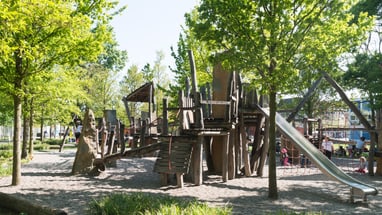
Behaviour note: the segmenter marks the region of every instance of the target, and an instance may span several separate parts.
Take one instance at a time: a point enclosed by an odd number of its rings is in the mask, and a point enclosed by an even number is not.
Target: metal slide
[[[375,187],[368,185],[350,176],[344,172],[340,169],[319,150],[312,144],[298,131],[280,115],[276,112],[276,125],[280,130],[286,136],[295,143],[295,144],[300,150],[306,156],[325,174],[331,178],[338,181],[351,187],[351,196],[350,198],[351,202],[354,202],[354,196],[361,197],[365,201],[367,201],[366,195],[377,195],[378,191]],[[269,108],[259,108],[268,118],[269,114]]]

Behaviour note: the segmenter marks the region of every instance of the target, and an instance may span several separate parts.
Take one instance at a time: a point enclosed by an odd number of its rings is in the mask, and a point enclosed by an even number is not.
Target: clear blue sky
[[[153,64],[156,58],[156,51],[164,51],[165,57],[163,63],[168,69],[168,65],[174,65],[174,61],[170,54],[170,46],[176,47],[182,24],[184,27],[184,14],[191,11],[198,2],[197,0],[120,0],[120,5],[127,5],[127,8],[122,15],[115,17],[112,23],[117,41],[118,41],[120,46],[119,48],[128,52],[128,61],[123,73],[133,64],[138,65],[140,69],[147,63]]]

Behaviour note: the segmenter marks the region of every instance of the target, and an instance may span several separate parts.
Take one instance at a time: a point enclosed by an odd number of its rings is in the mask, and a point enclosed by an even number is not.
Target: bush
[[[0,164],[0,177],[7,176],[12,174],[12,162],[10,161],[1,161]]]
[[[62,139],[44,139],[44,143],[50,145],[60,145],[62,143]]]
[[[38,143],[35,143],[33,146],[34,150],[41,151],[46,151],[50,149],[51,145]]]
[[[232,214],[231,209],[227,207],[221,208],[217,208],[209,207],[206,203],[201,203],[195,200],[191,201],[187,201],[182,199],[165,196],[161,196],[153,194],[150,195],[141,193],[125,194],[113,194],[104,198],[99,201],[93,200],[89,205],[88,214],[101,215],[122,215],[126,214],[137,215],[145,214],[145,215],[168,214],[191,214],[189,215],[204,214],[225,215]]]
[[[0,159],[7,159],[12,157],[13,155],[13,151],[11,150],[0,150]]]
[[[3,143],[5,144],[1,143],[3,144],[0,144],[0,150],[12,150],[13,146],[11,143],[7,144]]]

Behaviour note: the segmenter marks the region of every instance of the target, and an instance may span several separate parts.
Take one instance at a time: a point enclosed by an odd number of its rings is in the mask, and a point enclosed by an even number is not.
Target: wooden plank
[[[231,101],[219,100],[201,100],[201,104],[205,104],[218,105],[231,105]]]
[[[202,172],[203,172],[202,159],[203,143],[204,139],[202,136],[198,136],[198,142],[194,144],[192,155],[193,174],[194,184],[198,186],[199,185],[201,185],[203,181],[203,177]]]
[[[94,165],[101,164],[116,160],[123,158],[130,157],[139,156],[158,150],[160,147],[161,143],[156,143],[150,145],[132,149],[125,151],[123,154],[119,153],[114,154],[105,156],[104,158],[99,158],[94,160],[93,163]]]

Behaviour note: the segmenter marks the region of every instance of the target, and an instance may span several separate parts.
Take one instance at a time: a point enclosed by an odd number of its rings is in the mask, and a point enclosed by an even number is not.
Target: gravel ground
[[[22,166],[22,173],[21,186],[11,186],[11,177],[0,178],[0,191],[25,198],[39,204],[63,210],[72,215],[85,215],[88,203],[92,200],[113,193],[120,192],[127,193],[140,192],[167,195],[185,198],[195,198],[214,206],[230,205],[234,214],[268,214],[272,212],[287,211],[296,211],[300,212],[313,211],[321,211],[326,214],[382,214],[382,196],[379,194],[375,196],[368,196],[368,203],[359,200],[354,203],[350,203],[350,187],[330,179],[314,167],[302,168],[295,166],[285,167],[277,166],[277,182],[279,199],[273,201],[268,199],[268,180],[267,165],[262,178],[256,176],[237,178],[223,183],[220,176],[214,175],[206,175],[203,185],[198,186],[185,182],[185,188],[177,188],[173,185],[165,187],[160,187],[159,175],[152,171],[156,159],[151,157],[122,159],[118,161],[116,168],[109,168],[98,177],[80,176],[74,176],[70,174],[74,158],[75,152],[71,150],[66,150],[62,153],[54,152],[36,152],[32,161]],[[335,161],[350,175],[380,189],[382,184],[382,176],[371,177],[366,174],[355,173],[356,160],[344,159],[336,159]]]

